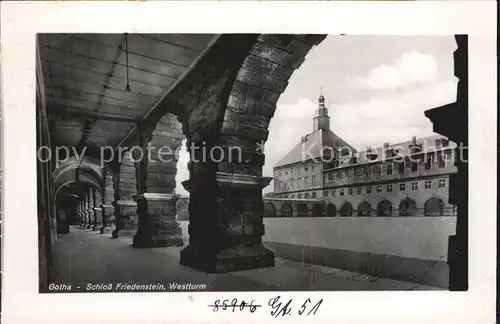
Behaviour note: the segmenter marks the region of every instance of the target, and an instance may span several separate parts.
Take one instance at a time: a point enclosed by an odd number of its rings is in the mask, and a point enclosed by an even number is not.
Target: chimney
[[[415,144],[416,144],[416,136],[413,136],[412,139],[412,143]]]
[[[389,147],[389,143],[387,142],[383,144],[384,149],[385,148],[388,148]]]

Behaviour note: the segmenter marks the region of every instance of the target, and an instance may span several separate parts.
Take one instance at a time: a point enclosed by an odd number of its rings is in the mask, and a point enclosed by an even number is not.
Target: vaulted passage
[[[40,255],[41,285],[51,279],[51,246],[57,239],[55,232],[68,233],[72,225],[116,239],[130,237],[134,248],[171,247],[182,246],[179,263],[208,272],[222,272],[274,266],[274,254],[262,245],[264,214],[274,218],[277,212],[275,207],[265,208],[262,198],[262,190],[272,179],[262,176],[264,154],[256,148],[267,140],[269,123],[276,108],[276,103],[293,73],[302,63],[310,49],[324,40],[325,35],[239,35],[43,34],[37,38],[37,102],[39,149],[49,149],[55,159],[39,160],[40,179]],[[180,198],[176,191],[177,161],[183,140],[190,154],[189,177],[182,185],[190,193],[189,206],[182,206],[189,220],[189,241],[184,243],[178,221],[181,217],[178,211]],[[280,217],[292,217],[292,209],[282,205]],[[310,209],[305,210],[298,208],[298,213],[307,214]],[[238,152],[230,151],[236,145]]]

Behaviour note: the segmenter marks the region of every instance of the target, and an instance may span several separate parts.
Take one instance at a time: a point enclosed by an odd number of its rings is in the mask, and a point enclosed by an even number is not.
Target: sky
[[[360,35],[344,36],[330,35],[324,41],[309,52],[300,68],[295,71],[289,81],[289,85],[278,101],[276,111],[269,127],[269,137],[265,147],[266,161],[262,175],[272,177],[272,167],[300,141],[301,137],[313,130],[313,118],[321,88],[329,111],[331,130],[358,150],[369,146],[379,146],[386,142],[393,143],[408,141],[414,136],[421,137],[433,135],[432,124],[424,115],[423,111],[456,101],[456,79],[453,73],[453,53],[457,47],[453,36],[364,36]],[[180,155],[178,166],[176,193],[183,195],[188,194],[179,182],[189,179],[187,168],[188,153],[184,151]],[[273,182],[263,190],[264,193],[273,191]]]

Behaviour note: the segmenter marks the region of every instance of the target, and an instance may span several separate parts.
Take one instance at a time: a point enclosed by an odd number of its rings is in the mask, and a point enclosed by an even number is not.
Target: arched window
[[[362,201],[358,206],[357,211],[357,215],[360,216],[370,216],[371,214],[371,207],[369,203],[365,201]]]
[[[264,217],[276,217],[276,209],[272,203],[267,203],[265,209]]]
[[[312,212],[312,216],[315,217],[323,217],[325,216],[324,205],[323,203],[315,203],[313,206]]]
[[[307,205],[308,204],[303,203],[299,203],[297,206],[297,216],[300,217],[305,217],[309,216],[309,209]]]
[[[189,212],[188,203],[186,202],[179,202],[177,205],[177,211],[176,220],[179,221],[189,221]]]
[[[309,199],[310,198],[310,194],[308,193],[306,193],[304,197],[305,199]]]
[[[415,201],[409,198],[406,198],[400,203],[399,208],[399,215],[402,216],[415,216],[416,214],[416,205]]]
[[[330,203],[327,206],[327,215],[328,217],[332,217],[336,216],[336,208],[334,204]]]
[[[380,202],[377,207],[377,216],[391,216],[392,214],[392,204],[387,200],[385,199],[381,201]]]
[[[444,212],[444,204],[442,200],[436,197],[433,197],[426,201],[424,209],[425,211],[425,216],[443,216]]]
[[[353,211],[353,207],[352,206],[349,202],[346,202],[341,206],[340,211],[341,216],[352,216]]]
[[[284,203],[281,208],[280,212],[280,216],[283,217],[292,217],[292,208],[290,204],[286,203]]]

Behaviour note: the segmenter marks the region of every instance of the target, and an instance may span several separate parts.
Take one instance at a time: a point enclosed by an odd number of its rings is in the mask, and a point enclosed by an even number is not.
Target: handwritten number
[[[306,304],[311,302],[311,301],[308,297],[307,299],[303,304],[301,307],[302,308],[298,311],[299,315],[302,315],[304,312],[306,308]]]
[[[315,305],[307,315],[310,315],[312,313],[313,315],[316,314],[316,313],[323,301],[323,299],[322,299],[317,303]]]
[[[227,304],[228,300],[226,299],[224,299],[222,304],[223,306],[222,305],[222,310],[226,310],[228,305]]]
[[[213,306],[214,306],[213,310],[214,312],[218,311],[219,307],[218,308],[219,300],[217,300],[215,301]]]
[[[254,300],[252,300],[249,305],[250,312],[253,313],[256,311],[257,307],[257,306],[253,304],[254,302]]]
[[[233,311],[234,313],[237,306],[237,300],[236,298],[232,299],[231,304],[231,305],[233,308],[232,312]]]

